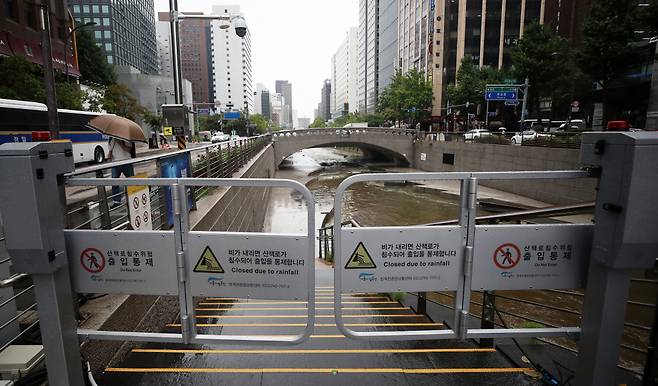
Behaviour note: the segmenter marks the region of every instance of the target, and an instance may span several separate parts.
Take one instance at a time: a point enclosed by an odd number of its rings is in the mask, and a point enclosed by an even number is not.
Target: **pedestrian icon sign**
[[[224,270],[213,252],[209,246],[206,246],[197,263],[193,271],[197,273],[224,273]]]
[[[352,254],[345,267],[345,269],[375,269],[376,265],[364,245],[363,242],[359,242],[355,250]]]
[[[520,250],[517,245],[511,243],[507,243],[500,246],[495,250],[493,258],[495,264],[498,268],[503,269],[512,269],[518,264],[520,260],[521,254]]]

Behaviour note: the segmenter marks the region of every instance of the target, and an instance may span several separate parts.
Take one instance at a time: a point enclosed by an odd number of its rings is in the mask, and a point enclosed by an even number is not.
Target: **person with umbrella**
[[[125,161],[136,157],[135,142],[142,142],[147,143],[146,137],[140,126],[131,120],[115,115],[101,115],[91,120],[86,126],[100,133],[110,137],[109,144],[109,158],[113,161]],[[112,178],[120,178],[122,174],[126,178],[134,176],[134,170],[133,163],[126,162],[113,167],[111,171]],[[115,206],[121,203],[121,188],[118,186],[112,186],[112,195]]]

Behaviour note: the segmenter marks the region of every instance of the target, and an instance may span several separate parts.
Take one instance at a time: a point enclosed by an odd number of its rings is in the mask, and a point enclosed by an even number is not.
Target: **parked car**
[[[527,130],[520,133],[516,133],[511,139],[511,143],[514,145],[519,145],[523,143],[521,142],[540,139],[549,138],[551,137],[551,135],[538,133],[534,130]]]
[[[466,141],[478,139],[484,137],[491,136],[492,134],[490,131],[482,129],[474,129],[469,131],[464,134],[464,138]]]
[[[559,126],[558,130],[561,131],[581,131],[585,130],[585,124],[584,120],[580,119],[573,119],[571,120],[563,123]]]
[[[216,132],[212,135],[211,140],[212,143],[216,143],[225,142],[230,140],[231,136],[220,131],[221,132]]]

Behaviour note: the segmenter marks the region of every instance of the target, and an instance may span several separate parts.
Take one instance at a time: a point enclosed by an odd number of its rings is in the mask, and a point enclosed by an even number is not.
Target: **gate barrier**
[[[652,267],[656,261],[658,217],[658,134],[646,133],[585,133],[581,150],[581,163],[593,167],[588,171],[469,173],[434,173],[351,176],[339,186],[335,202],[335,323],[346,336],[357,339],[389,340],[526,337],[580,334],[577,383],[581,385],[604,385],[613,383],[620,342],[631,270]],[[49,321],[40,324],[50,385],[83,386],[78,336],[104,340],[193,343],[299,344],[313,332],[315,299],[314,252],[314,198],[305,186],[293,181],[265,179],[65,179],[74,169],[71,143],[15,143],[0,146],[0,173],[4,179],[0,192],[0,208],[4,222],[7,248],[17,271],[30,274],[34,283],[40,319]],[[583,178],[591,175],[599,178],[595,215],[596,225],[521,225],[475,226],[477,185],[480,180],[512,179]],[[366,228],[341,229],[342,196],[347,188],[357,182],[404,180],[461,180],[460,221],[459,226]],[[307,202],[308,229],[306,234],[287,235],[190,231],[187,191],[199,186],[284,187],[299,191]],[[174,231],[65,231],[65,185],[74,186],[168,186],[173,192],[175,214]],[[582,287],[586,282],[586,288],[582,327],[527,329],[469,329],[466,325],[471,290],[562,288]],[[453,326],[450,330],[357,332],[347,328],[342,319],[341,291],[456,291]],[[194,297],[208,295],[305,300],[308,305],[308,318],[304,332],[294,337],[232,336],[198,334],[195,327]],[[77,330],[72,300],[74,292],[178,295],[180,305],[181,332],[169,334]],[[262,263],[262,257],[284,257],[283,267],[274,271]],[[135,191],[131,199],[138,209],[140,197]]]

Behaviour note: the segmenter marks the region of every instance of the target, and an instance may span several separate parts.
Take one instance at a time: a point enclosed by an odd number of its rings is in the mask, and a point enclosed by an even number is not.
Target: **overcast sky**
[[[330,78],[331,57],[343,40],[349,27],[358,26],[358,0],[235,0],[227,2],[207,0],[181,0],[179,4],[180,11],[199,11],[210,13],[213,5],[238,4],[241,8],[251,33],[254,89],[257,83],[262,83],[274,93],[275,80],[289,80],[293,85],[293,109],[297,110],[299,117],[313,118],[313,112],[320,100],[320,93],[324,79]],[[156,11],[169,11],[169,0],[155,0]]]

